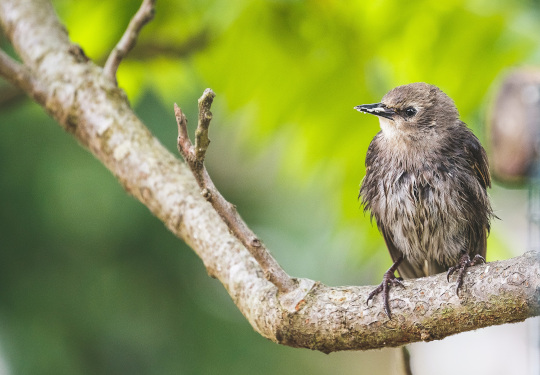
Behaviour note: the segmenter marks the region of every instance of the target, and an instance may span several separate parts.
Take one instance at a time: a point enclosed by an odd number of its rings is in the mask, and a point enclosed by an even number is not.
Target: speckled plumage
[[[437,87],[423,83],[414,83],[395,88],[386,94],[378,105],[357,106],[358,110],[380,116],[381,130],[370,143],[366,158],[366,175],[362,182],[360,194],[365,210],[369,210],[383,236],[394,262],[403,254],[403,260],[397,269],[403,278],[415,278],[442,272],[459,263],[461,255],[465,253],[472,257],[479,253],[484,258],[486,251],[486,240],[493,214],[486,188],[491,184],[486,153],[475,136],[459,118],[458,112],[453,101]],[[411,107],[417,112],[410,117]]]

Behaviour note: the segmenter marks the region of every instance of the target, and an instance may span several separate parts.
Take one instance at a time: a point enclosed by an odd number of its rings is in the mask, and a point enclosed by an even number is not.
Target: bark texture
[[[115,175],[126,191],[138,199],[174,233],[190,245],[202,260],[211,276],[220,280],[237,306],[256,331],[274,342],[328,352],[340,350],[368,349],[402,345],[410,342],[436,340],[452,334],[491,325],[520,321],[539,314],[540,272],[538,253],[531,252],[516,258],[471,268],[459,298],[455,295],[454,283],[447,283],[444,274],[405,282],[406,289],[394,289],[391,293],[392,321],[385,316],[378,296],[370,307],[364,303],[372,286],[329,287],[307,279],[297,279],[297,288],[287,293],[278,293],[276,286],[266,279],[259,264],[232,234],[212,207],[204,198],[191,172],[180,160],[166,150],[133,113],[125,95],[103,71],[89,60],[78,46],[71,44],[49,1],[43,0],[1,0],[0,5],[0,20],[6,34],[13,44],[23,63],[17,64],[2,52],[0,74],[23,90],[36,101]],[[170,126],[175,126],[172,110]]]

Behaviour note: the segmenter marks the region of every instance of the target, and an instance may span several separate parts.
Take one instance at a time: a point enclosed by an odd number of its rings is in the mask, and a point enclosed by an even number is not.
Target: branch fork
[[[178,128],[178,138],[177,145],[180,153],[192,172],[201,190],[201,195],[209,201],[233,234],[247,249],[263,269],[265,277],[277,287],[280,293],[288,293],[294,291],[297,287],[297,282],[290,277],[280,266],[257,236],[247,226],[238,213],[235,206],[226,200],[215,187],[204,165],[204,160],[210,141],[208,132],[212,114],[210,110],[215,94],[211,89],[206,89],[198,102],[199,112],[197,128],[195,132],[195,145],[191,142],[187,129],[187,118],[178,106],[174,103],[174,110]]]
[[[153,19],[155,11],[155,6],[156,0],[143,0],[143,1],[139,9],[133,17],[122,37],[112,51],[107,60],[104,67],[104,74],[109,77],[110,80],[116,83],[116,73],[121,62],[125,57],[133,48],[142,29],[147,23]]]

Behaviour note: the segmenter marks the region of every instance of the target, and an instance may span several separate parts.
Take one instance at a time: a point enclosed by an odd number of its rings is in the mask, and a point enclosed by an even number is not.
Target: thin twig
[[[161,40],[139,41],[137,49],[132,51],[130,56],[139,60],[144,60],[153,58],[158,55],[161,57],[176,58],[185,58],[203,49],[209,45],[210,39],[210,33],[208,28],[205,28],[196,32],[185,40],[179,43],[179,42],[170,43],[167,41]]]
[[[215,93],[210,89],[206,89],[199,100],[199,120],[196,132],[196,142],[194,147],[188,136],[186,117],[178,106],[174,105],[175,114],[178,126],[178,149],[194,175],[201,190],[201,194],[209,201],[232,232],[248,250],[263,269],[266,279],[273,283],[282,294],[296,289],[296,282],[286,273],[272,256],[264,245],[248,227],[236,210],[234,205],[225,200],[213,183],[204,165],[205,154],[209,144],[208,129],[212,116],[210,109]]]
[[[133,47],[135,46],[137,38],[143,26],[151,20],[154,16],[156,0],[143,0],[143,1],[139,9],[131,20],[124,34],[109,56],[104,67],[104,74],[108,76],[112,81],[116,82],[116,72],[122,60]]]
[[[208,131],[212,115],[210,108],[216,94],[210,89],[206,89],[201,97],[198,101],[199,112],[197,128],[195,134],[195,157],[198,162],[202,164],[204,162],[206,151],[210,143],[210,140],[208,136]]]
[[[4,77],[10,83],[26,92],[30,96],[40,104],[45,104],[45,94],[35,78],[27,67],[19,63],[13,59],[6,53],[2,50],[0,50],[0,75]]]

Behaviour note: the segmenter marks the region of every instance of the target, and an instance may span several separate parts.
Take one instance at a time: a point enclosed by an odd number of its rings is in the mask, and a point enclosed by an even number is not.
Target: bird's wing
[[[398,272],[401,277],[405,279],[419,278],[420,277],[426,276],[423,271],[423,270],[418,267],[413,266],[405,257],[401,263],[398,268]],[[394,244],[392,240],[391,236],[385,228],[379,225],[379,229],[383,235],[384,239],[393,262],[395,262],[403,254]]]
[[[471,133],[472,137],[466,137],[464,144],[465,149],[469,163],[474,172],[477,179],[481,186],[485,189],[491,186],[491,180],[487,155],[484,149],[481,145],[477,137]],[[477,253],[484,257],[486,256],[487,241],[487,237],[489,230],[489,222],[487,226],[482,232],[479,238],[476,239],[476,245],[474,249],[470,249],[473,253]],[[475,243],[475,241],[471,241],[471,243]]]
[[[486,229],[482,234],[479,243],[478,250],[478,254],[482,256],[484,258],[486,257],[487,247],[487,239],[488,229]]]
[[[470,165],[474,172],[479,182],[483,187],[485,189],[491,186],[491,178],[489,168],[487,155],[484,149],[481,145],[477,137],[471,133],[472,137],[466,137],[465,139],[464,146]]]

